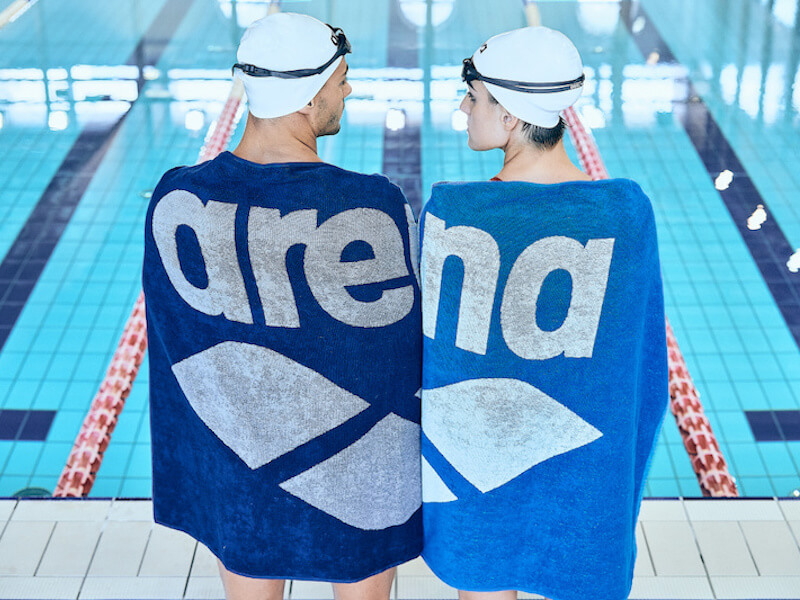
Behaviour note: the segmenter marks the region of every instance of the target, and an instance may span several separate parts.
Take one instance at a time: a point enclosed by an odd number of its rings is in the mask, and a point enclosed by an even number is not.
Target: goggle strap
[[[484,82],[515,91],[530,93],[552,93],[571,90],[582,87],[586,76],[582,74],[581,76],[573,80],[560,82],[534,83],[497,79],[481,76],[477,77]]]
[[[527,93],[553,93],[575,89],[583,86],[585,79],[585,75],[581,74],[578,78],[572,80],[557,82],[525,82],[487,77],[479,73],[473,63],[470,59],[465,59],[462,71],[462,77],[466,82],[477,79],[487,83],[515,91]]]
[[[247,75],[254,77],[273,77],[285,79],[299,78],[317,75],[322,73],[340,57],[352,52],[351,46],[349,42],[341,29],[328,25],[332,31],[331,40],[337,47],[336,51],[331,59],[321,66],[313,69],[301,69],[286,71],[277,71],[259,67],[249,64],[235,63],[231,69],[232,74],[237,68]]]

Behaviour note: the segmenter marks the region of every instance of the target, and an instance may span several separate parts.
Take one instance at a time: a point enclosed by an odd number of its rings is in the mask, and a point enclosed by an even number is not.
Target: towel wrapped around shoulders
[[[423,483],[424,559],[438,576],[455,588],[476,591],[518,590],[545,595],[553,600],[624,599],[629,595],[636,552],[635,528],[646,476],[668,401],[664,304],[653,210],[647,197],[633,181],[616,179],[546,185],[516,182],[449,183],[436,185],[421,215],[423,311],[422,476]]]
[[[147,215],[143,277],[148,323],[154,508],[156,522],[188,533],[208,547],[231,572],[252,577],[355,582],[418,556],[422,546],[419,399],[421,379],[420,292],[415,271],[417,239],[414,216],[399,189],[382,176],[358,174],[321,163],[258,165],[224,152],[212,161],[167,172],[154,192]]]

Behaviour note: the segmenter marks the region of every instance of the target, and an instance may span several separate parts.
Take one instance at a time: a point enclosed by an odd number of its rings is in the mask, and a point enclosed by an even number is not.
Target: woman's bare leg
[[[285,580],[279,579],[263,579],[246,577],[232,573],[226,569],[219,559],[217,559],[219,569],[225,592],[226,600],[282,600],[284,595],[284,590]]]
[[[333,583],[333,589],[335,600],[389,600],[392,586],[396,570],[396,567],[367,578],[361,581],[353,583]]]
[[[493,592],[476,592],[459,590],[459,600],[517,600],[517,590],[508,590]]]

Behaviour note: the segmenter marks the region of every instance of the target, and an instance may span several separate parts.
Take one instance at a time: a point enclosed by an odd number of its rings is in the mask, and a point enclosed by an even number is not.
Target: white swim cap
[[[312,100],[332,75],[343,59],[343,55],[350,51],[350,46],[342,32],[310,16],[293,13],[275,13],[252,23],[245,32],[239,45],[234,73],[243,81],[250,111],[257,118],[274,118],[290,114],[302,108]]]
[[[575,103],[582,93],[583,77],[583,67],[581,58],[576,47],[563,33],[544,27],[526,27],[497,35],[488,40],[471,58],[477,73],[477,79],[483,81],[489,91],[508,112],[526,122],[551,129],[558,124],[561,112]],[[493,78],[499,83],[490,83]],[[465,74],[469,73],[466,65]]]

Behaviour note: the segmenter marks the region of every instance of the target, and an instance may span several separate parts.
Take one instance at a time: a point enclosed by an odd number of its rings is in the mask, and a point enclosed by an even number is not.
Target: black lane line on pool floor
[[[687,78],[687,100],[685,108],[680,114],[681,122],[713,182],[726,169],[734,173],[733,181],[727,189],[718,192],[770,291],[796,343],[800,348],[800,273],[790,273],[786,264],[794,251],[764,199],[759,192],[691,81]],[[654,51],[659,54],[658,63],[680,64],[638,1],[622,0],[620,13],[633,39],[646,59]],[[760,204],[767,213],[767,219],[757,231],[748,229],[747,220]]]
[[[5,344],[24,306],[111,144],[123,121],[135,104],[135,100],[127,111],[111,119],[101,117],[86,124],[49,183],[0,265],[0,351]],[[188,11],[194,0],[167,0],[125,63],[139,67],[137,101],[144,86],[143,68],[157,63]]]
[[[800,441],[800,410],[756,410],[754,411],[744,411],[754,437],[757,442],[781,441],[785,442],[794,441]]]
[[[45,441],[57,411],[53,410],[10,410],[0,410],[0,440],[7,441]]]
[[[388,120],[384,127],[382,172],[403,190],[416,215],[419,215],[422,204],[421,181],[422,177],[421,156],[421,110],[418,114],[405,114],[405,125],[395,130],[390,129]],[[388,51],[387,66],[391,68],[414,69],[419,68],[417,28],[406,20],[402,14],[398,0],[391,0],[388,37]]]

